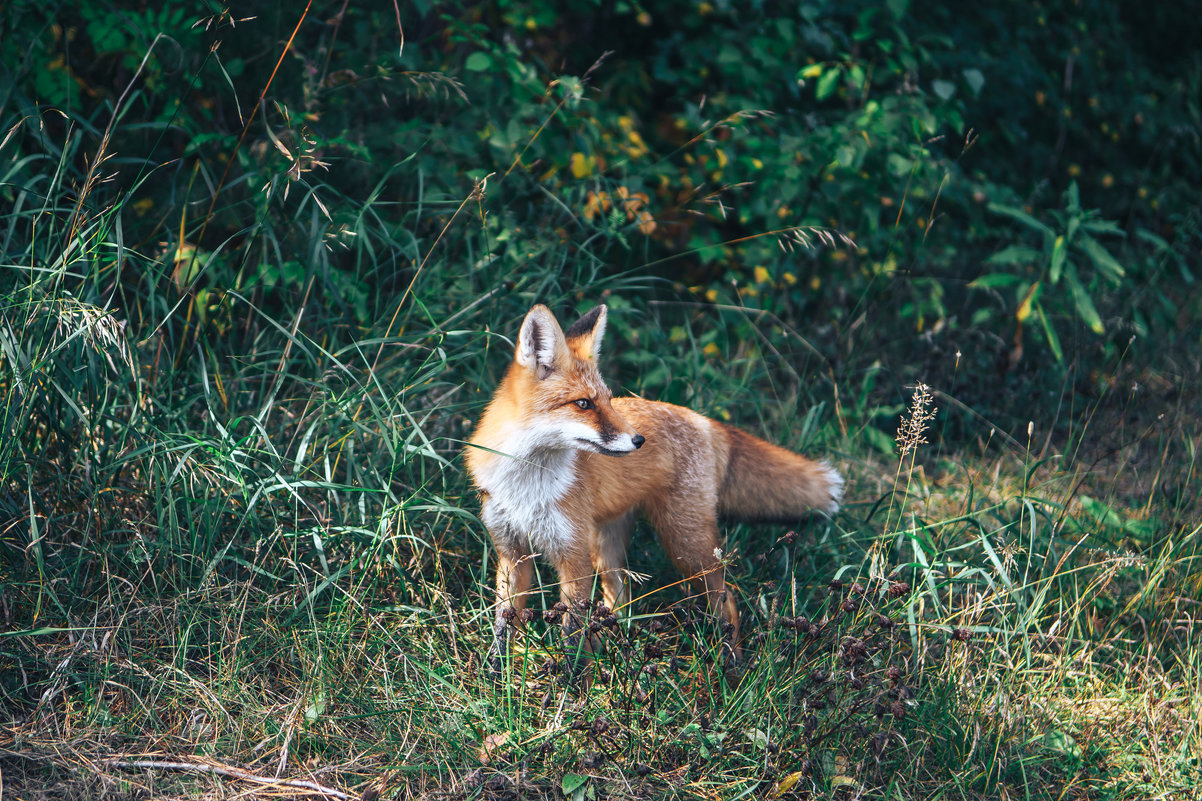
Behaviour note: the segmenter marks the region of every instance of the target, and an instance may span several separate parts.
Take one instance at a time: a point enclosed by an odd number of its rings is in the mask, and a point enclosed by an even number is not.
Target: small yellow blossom
[[[573,176],[578,179],[591,175],[595,171],[596,163],[594,156],[587,156],[580,152],[575,152],[571,155],[570,162],[570,169]]]

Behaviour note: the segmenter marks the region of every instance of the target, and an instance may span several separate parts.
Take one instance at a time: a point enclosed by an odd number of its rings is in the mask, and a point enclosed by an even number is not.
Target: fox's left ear
[[[607,307],[603,304],[589,311],[570,327],[565,333],[568,344],[579,357],[589,359],[596,359],[599,354],[602,340],[606,329]]]

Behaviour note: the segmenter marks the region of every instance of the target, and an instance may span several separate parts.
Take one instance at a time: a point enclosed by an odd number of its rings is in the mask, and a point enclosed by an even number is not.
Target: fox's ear
[[[568,329],[565,335],[569,345],[579,357],[587,359],[596,359],[600,352],[600,348],[606,328],[607,314],[607,307],[602,304],[589,311]]]
[[[567,354],[567,346],[564,334],[553,314],[544,305],[536,305],[529,311],[524,320],[520,332],[515,357],[518,364],[533,371],[540,380],[548,377],[555,369],[557,365]]]

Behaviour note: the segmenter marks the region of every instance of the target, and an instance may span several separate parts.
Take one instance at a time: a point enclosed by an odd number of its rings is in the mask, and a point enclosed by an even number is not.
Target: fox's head
[[[527,424],[545,438],[545,447],[561,447],[619,456],[637,450],[646,441],[611,407],[612,394],[598,372],[597,360],[606,325],[607,309],[603,304],[591,310],[564,332],[550,310],[542,305],[535,305],[527,314],[521,327],[510,377],[520,387]]]

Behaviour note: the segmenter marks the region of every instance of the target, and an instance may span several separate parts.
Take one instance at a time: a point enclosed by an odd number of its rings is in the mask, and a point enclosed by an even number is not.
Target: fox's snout
[[[595,440],[590,437],[580,437],[579,441],[593,447],[589,448],[610,456],[623,456],[638,450],[646,441],[642,435],[636,434],[622,434],[611,437],[605,437],[599,441]]]

